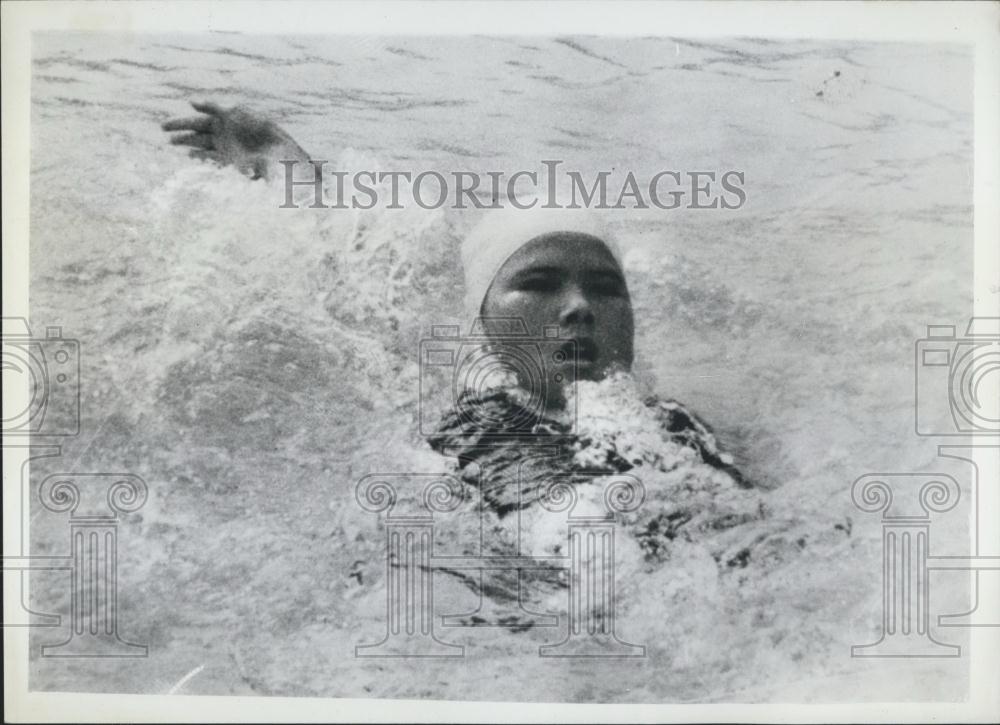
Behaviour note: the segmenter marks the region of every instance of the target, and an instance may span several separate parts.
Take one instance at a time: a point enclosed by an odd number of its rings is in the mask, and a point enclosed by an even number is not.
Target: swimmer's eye
[[[627,296],[627,289],[625,283],[619,276],[609,273],[602,273],[591,279],[588,287],[593,293],[604,296],[613,297],[623,297]]]
[[[521,291],[549,293],[558,291],[561,285],[561,281],[559,277],[554,275],[540,274],[534,274],[523,277],[516,282],[516,288]]]

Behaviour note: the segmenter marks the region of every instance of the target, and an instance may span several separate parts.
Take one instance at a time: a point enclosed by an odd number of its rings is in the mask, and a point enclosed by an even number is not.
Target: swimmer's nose
[[[587,297],[577,285],[571,285],[567,290],[562,306],[562,311],[560,317],[560,324],[564,327],[570,327],[582,325],[592,325],[595,320],[591,305]]]

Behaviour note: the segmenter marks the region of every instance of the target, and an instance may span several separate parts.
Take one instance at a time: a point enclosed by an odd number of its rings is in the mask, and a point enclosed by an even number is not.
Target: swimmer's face
[[[484,299],[481,313],[486,317],[511,317],[523,319],[532,336],[542,336],[544,327],[558,325],[560,334],[576,341],[578,379],[601,380],[616,368],[630,370],[633,360],[634,321],[630,297],[621,269],[604,243],[596,237],[575,233],[554,233],[536,238],[517,251],[498,271]]]

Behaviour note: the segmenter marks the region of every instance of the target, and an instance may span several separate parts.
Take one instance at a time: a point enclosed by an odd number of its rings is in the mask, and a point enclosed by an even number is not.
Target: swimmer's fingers
[[[199,132],[207,132],[211,130],[214,119],[210,116],[200,116],[196,117],[173,119],[162,124],[161,128],[165,131],[180,131],[185,130]]]
[[[211,116],[221,116],[226,112],[221,107],[214,103],[210,102],[193,102],[191,104],[194,109],[202,113],[208,114]]]
[[[192,149],[188,154],[190,158],[198,160],[208,160],[213,161],[222,165],[225,165],[225,160],[223,156],[220,152],[208,150],[202,150]]]
[[[186,145],[201,149],[205,149],[210,150],[215,149],[211,134],[201,133],[188,133],[175,136],[171,138],[170,143],[174,145]]]

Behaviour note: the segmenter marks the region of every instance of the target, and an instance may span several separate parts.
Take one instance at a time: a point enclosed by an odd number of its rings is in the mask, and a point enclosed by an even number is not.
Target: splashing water
[[[185,690],[198,694],[257,694],[606,701],[830,699],[965,695],[939,669],[915,661],[891,668],[849,660],[850,645],[878,637],[880,531],[852,522],[848,485],[863,469],[922,470],[935,454],[912,436],[912,343],[928,322],[955,322],[968,313],[971,92],[960,81],[971,59],[959,49],[753,40],[707,43],[657,39],[550,41],[546,39],[366,40],[133,36],[127,41],[89,34],[37,37],[32,120],[31,305],[33,327],[56,324],[81,341],[83,433],[66,443],[62,460],[32,466],[33,477],[61,470],[130,470],[147,480],[151,502],[121,525],[119,606],[123,633],[151,646],[148,664],[87,670],[47,658],[33,663],[32,688],[146,693],[205,663]],[[284,190],[186,159],[165,145],[157,123],[182,112],[193,93],[269,111],[312,151],[335,131],[339,168],[385,168],[367,155],[420,168],[532,168],[555,147],[580,168],[689,169],[735,164],[746,169],[751,202],[738,215],[632,213],[615,217],[636,309],[637,348],[654,391],[694,406],[760,488],[745,490],[661,438],[631,378],[579,386],[580,466],[601,462],[612,451],[629,461],[648,492],[643,508],[619,522],[619,634],[649,649],[641,661],[559,661],[539,659],[537,646],[561,637],[553,628],[440,629],[440,638],[466,644],[467,659],[450,662],[358,661],[353,647],[384,636],[385,530],[354,501],[354,484],[367,472],[448,472],[418,434],[418,349],[431,324],[462,324],[458,242],[475,212],[280,210]],[[471,499],[437,525],[442,551],[462,551],[462,532],[480,519]],[[31,523],[35,550],[54,553],[65,540],[64,521],[41,513]],[[439,614],[473,611],[479,602],[464,582],[441,581]],[[526,526],[538,551],[554,551],[563,531],[541,517]],[[58,592],[38,592],[41,610],[68,612],[69,601]],[[510,525],[487,517],[484,530],[503,544]],[[317,70],[331,71],[329,91],[316,92]],[[585,505],[599,505],[597,485],[584,491]],[[680,96],[686,111],[664,122]],[[565,607],[556,588],[546,606]]]

